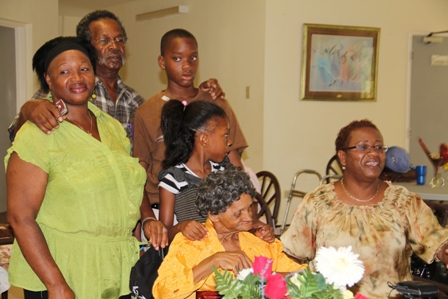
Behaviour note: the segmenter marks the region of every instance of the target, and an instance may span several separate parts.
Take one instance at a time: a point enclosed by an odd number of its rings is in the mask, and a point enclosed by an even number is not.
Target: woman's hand
[[[252,262],[244,252],[240,250],[236,251],[226,251],[218,252],[212,255],[205,259],[192,269],[193,273],[194,282],[195,284],[209,276],[213,271],[212,266],[226,270],[232,271],[236,274],[239,270],[252,267]]]
[[[178,224],[179,231],[188,239],[193,241],[200,240],[207,236],[207,230],[204,225],[194,220],[186,220],[188,221],[183,221]]]
[[[75,295],[73,291],[69,288],[69,286],[65,284],[65,286],[56,287],[52,288],[48,288],[48,298],[51,299],[75,299]]]
[[[168,244],[168,231],[165,226],[161,221],[155,220],[148,220],[144,222],[143,226],[144,224],[143,230],[145,235],[148,239],[151,245],[157,250],[161,247],[161,248],[165,248]]]
[[[220,268],[224,270],[234,271],[235,275],[239,271],[243,269],[252,267],[252,262],[246,254],[245,252],[240,250],[241,251],[230,251],[218,252],[212,255],[213,259],[213,264],[216,268]]]
[[[275,235],[273,227],[267,224],[260,221],[257,221],[254,225],[253,227],[255,231],[254,234],[261,239],[269,243],[273,243],[275,239]]]
[[[448,269],[448,244],[445,244],[441,250],[437,253],[437,257],[440,261],[444,263],[447,269]]]
[[[201,83],[199,87],[202,91],[210,93],[210,94],[214,100],[218,98],[223,99],[225,98],[225,94],[222,90],[216,78],[211,78]]]

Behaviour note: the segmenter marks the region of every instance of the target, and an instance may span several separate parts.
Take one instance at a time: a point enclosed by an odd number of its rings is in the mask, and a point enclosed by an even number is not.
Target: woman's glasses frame
[[[380,145],[374,145],[376,146],[368,145],[357,145],[353,146],[341,149],[342,150],[346,150],[355,149],[360,152],[368,153],[371,152],[372,149],[378,153],[386,153],[389,147],[388,146]]]

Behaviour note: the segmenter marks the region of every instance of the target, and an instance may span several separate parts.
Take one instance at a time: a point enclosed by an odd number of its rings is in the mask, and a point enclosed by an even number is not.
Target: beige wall
[[[448,1],[444,0],[360,0],[228,0],[224,1],[194,0],[174,0],[154,1],[141,0],[124,4],[106,7],[121,17],[130,38],[127,46],[128,60],[122,74],[126,82],[147,98],[165,86],[164,75],[157,66],[160,36],[172,28],[181,27],[191,31],[198,38],[201,64],[198,76],[199,82],[211,77],[218,78],[239,119],[250,145],[245,154],[245,162],[256,171],[265,169],[274,172],[279,179],[285,198],[294,173],[301,168],[310,168],[323,172],[326,163],[333,154],[335,137],[339,129],[353,119],[370,118],[379,126],[383,133],[386,144],[406,146],[407,113],[409,65],[409,38],[412,33],[444,30],[448,29]],[[373,103],[299,101],[301,72],[302,30],[304,23],[381,27],[378,84],[378,101]],[[34,44],[38,45],[57,34],[57,9],[56,0],[40,1],[38,6],[31,0],[1,0],[0,17],[16,18],[33,23],[35,34]],[[174,6],[181,4],[189,5],[189,13],[142,22],[135,22],[135,14]],[[316,183],[303,180],[298,189],[307,190],[313,189]],[[245,86],[251,86],[251,99],[245,99]],[[66,22],[75,23],[76,18],[69,18]],[[66,12],[66,16],[82,16]]]

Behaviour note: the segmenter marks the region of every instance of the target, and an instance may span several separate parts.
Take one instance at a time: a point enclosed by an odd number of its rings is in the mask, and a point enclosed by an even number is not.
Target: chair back
[[[257,219],[259,219],[264,216],[267,224],[273,226],[274,230],[275,229],[275,225],[273,221],[269,207],[266,202],[262,196],[262,195],[257,192],[256,191],[255,198],[260,205],[260,209],[257,214]]]
[[[260,181],[261,189],[261,195],[266,203],[271,212],[273,222],[272,222],[274,229],[278,222],[278,218],[279,210],[281,199],[281,191],[279,183],[275,175],[268,171],[261,171],[256,174]]]

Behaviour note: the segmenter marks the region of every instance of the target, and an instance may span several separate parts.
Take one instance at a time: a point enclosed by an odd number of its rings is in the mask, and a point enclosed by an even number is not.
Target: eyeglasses
[[[359,152],[365,153],[369,153],[372,149],[376,151],[378,153],[386,153],[389,147],[387,146],[378,145],[374,146],[370,145],[355,145],[357,146],[353,146],[341,149],[342,150],[346,150],[355,149]]]
[[[104,47],[104,46],[108,46],[111,42],[115,42],[118,46],[122,46],[126,44],[126,40],[122,37],[117,37],[113,39],[109,38],[103,38],[95,41],[99,44]]]

